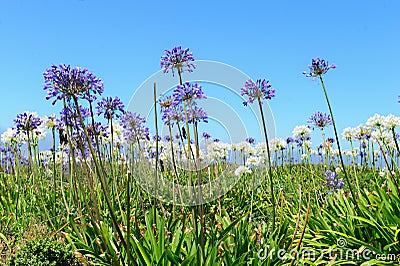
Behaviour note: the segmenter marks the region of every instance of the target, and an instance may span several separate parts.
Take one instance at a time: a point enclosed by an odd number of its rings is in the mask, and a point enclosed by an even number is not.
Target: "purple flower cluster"
[[[248,96],[248,100],[242,103],[245,107],[249,103],[253,103],[255,99],[260,99],[260,100],[264,99],[269,100],[275,97],[275,90],[271,89],[272,85],[268,84],[270,82],[264,79],[258,79],[255,83],[253,80],[249,80],[245,82],[245,87],[241,88],[241,95],[244,96],[244,95]]]
[[[76,129],[82,127],[81,124],[78,113],[77,108],[72,103],[61,110],[60,115],[60,123],[64,126],[69,126]],[[90,112],[88,108],[86,108],[81,105],[79,105],[79,109],[83,119],[84,120],[90,116]]]
[[[332,125],[332,120],[331,116],[326,114],[327,113],[322,113],[318,111],[313,114],[308,121],[308,122],[313,124],[316,127],[322,129],[331,125]]]
[[[172,73],[174,76],[174,69],[178,69],[178,74],[182,73],[186,70],[191,73],[196,66],[193,62],[194,60],[193,54],[191,52],[190,53],[188,48],[184,49],[181,48],[181,46],[176,46],[171,50],[165,50],[165,55],[161,57],[160,64],[162,69],[163,68],[164,69],[164,73],[168,73],[170,69],[171,71],[172,69]]]
[[[145,125],[146,120],[145,118],[140,116],[139,114],[130,112],[125,112],[121,117],[121,125],[123,126],[124,130],[124,138],[128,141],[134,143],[138,142],[137,141],[137,140],[144,139],[150,140],[149,134],[149,130]]]
[[[255,143],[255,139],[251,137],[247,137],[249,138],[246,138],[246,142],[248,142],[250,144],[254,144]]]
[[[48,91],[47,100],[55,97],[55,100],[51,103],[54,105],[59,100],[64,100],[70,101],[73,97],[86,99],[89,101],[95,100],[95,94],[101,95],[105,89],[102,81],[86,69],[83,69],[79,67],[70,67],[70,65],[62,64],[58,66],[52,64],[51,68],[46,70],[43,75],[45,80],[45,84],[43,89]]]
[[[308,74],[305,70],[303,73],[307,77],[314,77],[321,76],[328,72],[328,70],[332,68],[336,68],[337,67],[333,64],[329,65],[328,62],[323,59],[318,58],[312,59],[312,64],[308,66],[309,70]]]
[[[211,135],[209,133],[205,132],[203,132],[202,135],[204,139],[210,139]]]
[[[178,85],[176,89],[175,88],[173,92],[174,102],[177,106],[178,105],[186,101],[189,101],[201,99],[205,99],[207,98],[203,91],[202,90],[202,86],[196,83],[192,83],[186,82],[182,84],[184,85]]]
[[[24,113],[18,114],[15,120],[14,121],[17,131],[17,133],[24,132],[31,132],[36,129],[42,124],[42,120],[41,119],[37,117],[35,113],[25,112]]]
[[[115,112],[119,112],[124,113],[124,105],[118,97],[113,98],[111,97],[104,98],[103,96],[102,100],[97,103],[97,114],[100,115],[104,113],[104,118],[108,120],[112,119],[114,117],[115,113],[117,118],[120,116]]]
[[[172,95],[158,101],[161,107],[162,119],[165,124],[173,126],[175,122],[178,123],[185,120],[187,116],[187,118],[189,123],[193,123],[202,121],[206,123],[208,117],[205,111],[201,107],[197,106],[196,100],[207,98],[200,85],[196,83],[192,84],[186,81],[183,85],[179,85],[175,88]],[[186,114],[185,110],[184,105],[186,105]]]
[[[327,186],[329,190],[328,193],[330,194],[335,191],[342,188],[344,184],[344,183],[343,179],[338,179],[338,174],[333,171],[329,170],[327,170],[325,174],[326,178],[326,186]]]

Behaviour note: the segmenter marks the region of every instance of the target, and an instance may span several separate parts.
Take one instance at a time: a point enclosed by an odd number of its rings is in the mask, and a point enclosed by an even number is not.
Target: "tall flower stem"
[[[336,140],[339,152],[339,155],[341,164],[347,185],[348,185],[353,199],[354,204],[355,204],[357,208],[358,206],[354,192],[347,173],[343,158],[339,140],[335,121],[329,99],[324,82],[323,83],[322,75],[319,75],[319,76],[324,93],[327,103],[332,120],[333,127]]]
[[[258,101],[262,120],[264,135],[266,142],[267,147],[268,165],[267,164],[270,184],[271,201],[273,210],[272,225],[272,232],[274,231],[275,227],[275,219],[276,215],[275,204],[274,192],[273,175],[271,165],[270,151],[268,137],[263,110],[261,100],[258,96]]]
[[[107,189],[106,182],[103,175],[105,169],[100,169],[100,166],[98,162],[98,158],[96,158],[96,154],[94,149],[90,138],[86,128],[84,122],[79,106],[77,98],[73,97],[74,102],[77,109],[78,115],[88,144],[89,150],[93,158],[93,161],[95,165],[95,168],[100,180],[101,186],[105,196],[105,200],[113,223],[121,242],[125,249],[128,255],[129,260],[135,265],[137,264],[128,248],[126,241],[118,223],[117,219],[115,215],[109,198]]]
[[[158,132],[157,113],[157,104],[156,87],[156,83],[154,82],[153,92],[154,94],[154,109],[155,107],[154,113],[156,137],[156,147],[155,160],[156,158],[155,165],[155,174],[154,179],[155,177],[154,192],[154,200],[153,211],[154,209],[153,218],[153,223],[156,223],[157,214],[156,210],[157,198],[158,190],[157,192],[158,182],[158,166],[159,156],[158,152],[159,150]]]

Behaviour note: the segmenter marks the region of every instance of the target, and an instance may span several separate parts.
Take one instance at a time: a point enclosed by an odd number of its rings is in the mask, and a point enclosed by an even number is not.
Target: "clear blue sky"
[[[42,72],[51,65],[64,63],[88,68],[105,82],[105,96],[118,96],[127,104],[136,88],[147,78],[160,69],[159,60],[165,48],[170,49],[175,45],[189,47],[196,59],[219,61],[236,67],[254,79],[267,78],[276,90],[276,98],[269,102],[275,118],[278,137],[288,137],[295,125],[304,124],[314,111],[327,111],[320,84],[302,75],[313,57],[322,57],[337,65],[337,69],[331,70],[325,78],[339,129],[349,126],[357,126],[375,113],[400,115],[400,105],[397,101],[400,90],[400,1],[394,0],[369,1],[209,1],[138,1],[60,0],[10,1],[0,0],[0,132],[10,126],[17,113],[27,110],[36,111],[42,116],[58,112],[60,106],[53,107],[50,101],[45,100],[46,93],[42,90],[43,80]]]

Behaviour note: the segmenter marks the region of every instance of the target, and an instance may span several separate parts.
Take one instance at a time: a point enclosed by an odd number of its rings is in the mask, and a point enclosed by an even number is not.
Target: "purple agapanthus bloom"
[[[254,144],[255,143],[255,139],[251,137],[248,137],[247,139],[246,137],[246,141],[250,144]]]
[[[295,140],[293,138],[289,137],[286,139],[286,143],[289,144],[294,142]]]
[[[100,115],[104,113],[104,118],[108,120],[112,119],[116,114],[117,119],[119,116],[117,112],[124,113],[124,105],[118,97],[112,98],[113,97],[109,97],[105,98],[101,98],[103,99],[97,103],[99,104],[96,107],[98,111],[97,114]]]
[[[126,140],[136,143],[137,139],[145,139],[150,140],[149,134],[149,130],[145,125],[146,120],[145,118],[140,116],[139,114],[130,112],[127,112],[121,116],[121,125],[123,126],[124,130],[123,134]]]
[[[193,55],[189,50],[188,48],[184,49],[181,48],[181,46],[176,46],[171,50],[165,50],[165,55],[161,57],[160,64],[163,69],[164,73],[168,73],[170,69],[171,71],[172,69],[172,73],[174,76],[174,69],[177,69],[178,73],[178,74],[183,73],[186,69],[188,72],[192,72],[194,68],[195,70],[196,65],[193,63],[194,59]]]
[[[80,129],[81,127],[81,123],[77,110],[73,104],[71,104],[61,110],[60,115],[60,122],[61,120],[63,125],[71,126],[75,128],[79,127]],[[81,105],[79,105],[79,109],[82,116],[83,121],[84,120],[90,116],[90,112],[88,108],[86,108]]]
[[[328,62],[323,59],[318,58],[312,59],[312,64],[308,66],[309,70],[308,74],[305,70],[303,73],[307,77],[314,77],[321,76],[328,72],[328,70],[332,68],[336,68],[337,67],[333,64],[329,65]]]
[[[332,120],[331,116],[326,114],[327,113],[322,113],[318,111],[313,114],[308,121],[308,122],[313,124],[316,127],[322,129],[331,125],[332,125]]]
[[[43,75],[45,80],[44,90],[48,90],[47,100],[55,97],[55,100],[51,103],[54,105],[59,100],[64,100],[70,101],[73,97],[86,99],[93,102],[95,95],[101,95],[104,90],[103,82],[93,74],[86,69],[83,69],[79,67],[72,67],[69,65],[62,64],[58,66],[52,64],[51,68],[46,70]]]
[[[326,186],[327,186],[329,190],[328,193],[331,193],[343,187],[344,183],[343,179],[338,179],[338,174],[333,171],[329,170],[327,170],[325,174],[326,178]]]
[[[206,133],[208,132],[203,132],[202,135],[204,139],[209,139],[211,137],[210,134]]]
[[[175,123],[180,123],[178,122],[184,121],[183,113],[184,113],[183,107],[179,106],[172,106],[172,107],[165,109],[162,112],[162,120],[163,120],[165,125],[169,125],[174,126]]]
[[[208,116],[204,109],[196,105],[192,105],[190,109],[188,111],[188,122],[191,123],[203,122],[208,123]]]
[[[255,99],[260,99],[260,100],[264,99],[269,100],[275,97],[275,90],[271,89],[272,85],[268,84],[270,82],[265,79],[258,79],[255,83],[253,80],[249,80],[245,82],[245,87],[241,88],[241,95],[244,96],[244,95],[248,96],[248,100],[242,103],[245,107],[249,103],[253,103]]]
[[[16,119],[14,121],[17,131],[17,133],[21,132],[31,132],[36,129],[42,124],[42,120],[38,117],[36,113],[30,112],[23,112],[25,113],[18,114]]]
[[[201,99],[205,99],[207,98],[203,91],[202,90],[202,86],[196,83],[192,83],[186,82],[182,84],[184,85],[178,85],[176,89],[174,89],[173,93],[174,101],[174,105],[178,105],[186,101],[189,101]]]

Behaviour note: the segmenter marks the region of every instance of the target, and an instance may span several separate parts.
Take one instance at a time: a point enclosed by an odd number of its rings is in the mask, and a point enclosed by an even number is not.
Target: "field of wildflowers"
[[[36,113],[27,111],[16,115],[14,126],[1,134],[0,167],[0,264],[26,265],[19,259],[27,243],[54,240],[70,248],[76,258],[75,262],[64,262],[52,254],[52,265],[397,265],[400,257],[400,172],[398,168],[400,161],[399,136],[400,116],[375,114],[363,124],[338,131],[323,76],[336,66],[320,58],[313,59],[305,76],[320,82],[328,110],[313,113],[286,138],[270,138],[264,113],[265,104],[279,94],[266,79],[247,80],[241,89],[244,109],[254,104],[260,112],[264,140],[257,142],[250,136],[238,143],[226,143],[206,132],[199,132],[199,125],[208,121],[207,111],[198,104],[207,99],[201,85],[183,80],[182,73],[196,71],[194,56],[187,48],[175,47],[161,56],[161,67],[166,75],[173,75],[179,83],[169,95],[159,95],[154,83],[154,106],[155,132],[149,131],[144,114],[127,111],[119,97],[103,97],[105,90],[102,80],[86,69],[67,65],[53,65],[43,73],[45,97],[59,108],[59,114],[41,118]],[[159,119],[168,128],[168,134],[162,136],[156,124]],[[39,145],[46,137],[52,144],[49,150],[40,150]],[[322,143],[312,144],[314,134],[322,135]]]

